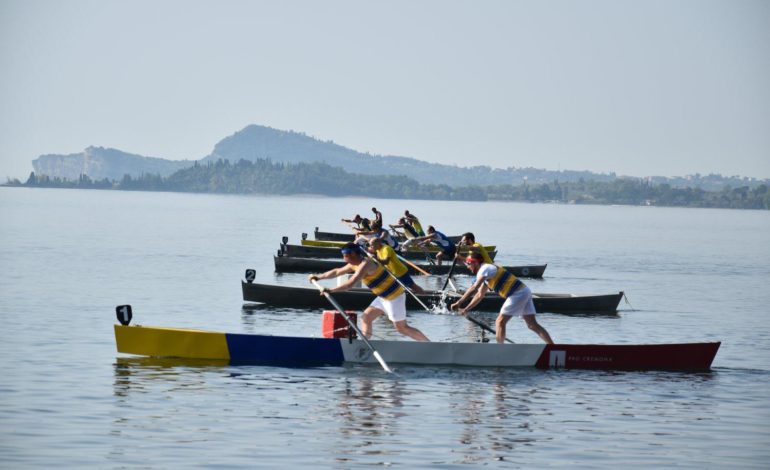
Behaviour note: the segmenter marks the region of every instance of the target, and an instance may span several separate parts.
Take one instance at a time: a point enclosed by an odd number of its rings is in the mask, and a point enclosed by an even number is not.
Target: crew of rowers
[[[375,215],[374,222],[356,215],[353,219],[342,221],[356,224],[359,236],[356,242],[347,243],[341,250],[345,266],[319,274],[310,274],[309,280],[330,279],[352,274],[347,280],[335,287],[321,289],[321,294],[348,290],[362,281],[376,296],[375,300],[363,311],[361,333],[371,338],[373,321],[384,315],[390,319],[398,332],[417,341],[430,341],[421,331],[409,325],[406,319],[406,293],[413,295],[424,293],[423,289],[412,279],[397,253],[398,244],[388,232],[382,228],[382,214],[375,208],[371,208]],[[469,247],[469,255],[464,259],[457,255],[457,247],[448,237],[429,226],[425,235],[417,218],[406,210],[403,216],[392,228],[402,228],[413,237],[408,240],[418,244],[432,243],[441,249],[436,258],[439,265],[444,258],[454,260],[461,259],[476,278],[474,282],[457,301],[449,307],[464,316],[483,299],[490,289],[505,299],[496,321],[496,341],[503,344],[506,334],[506,325],[513,316],[521,317],[529,329],[535,332],[546,344],[554,344],[549,334],[535,319],[535,310],[531,290],[502,266],[494,264],[483,246],[475,241],[474,233],[468,232],[463,235],[460,244]]]
[[[413,244],[424,248],[427,244],[432,244],[438,247],[439,251],[436,256],[436,265],[441,266],[443,260],[453,260],[457,252],[457,248],[454,242],[442,232],[438,231],[432,226],[428,226],[426,235],[418,218],[407,210],[404,212],[404,216],[399,219],[397,224],[389,225],[394,234],[383,228],[382,215],[374,206],[371,211],[376,215],[374,219],[363,218],[357,213],[353,219],[342,219],[344,223],[355,224],[354,230],[356,235],[355,242],[363,246],[371,240],[377,238],[398,252],[404,252]],[[401,244],[394,236],[403,236],[406,240]],[[396,230],[402,228],[403,234]],[[485,257],[489,258],[485,250]]]

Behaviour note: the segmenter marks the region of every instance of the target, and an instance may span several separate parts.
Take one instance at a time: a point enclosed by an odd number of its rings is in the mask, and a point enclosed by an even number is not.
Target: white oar
[[[372,345],[361,331],[345,312],[345,311],[328,292],[325,292],[323,287],[316,280],[312,280],[312,282],[334,307],[345,319],[352,328],[356,331],[358,335],[370,349],[377,360],[385,371],[389,373],[394,373],[387,364],[376,349]]]

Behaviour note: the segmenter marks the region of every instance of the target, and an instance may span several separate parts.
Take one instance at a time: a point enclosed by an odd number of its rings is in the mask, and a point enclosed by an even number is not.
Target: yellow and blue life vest
[[[373,274],[364,276],[363,281],[374,294],[388,300],[392,300],[404,293],[404,289],[396,281],[391,274],[386,271],[383,266],[378,264],[376,269]]]
[[[383,245],[376,253],[377,259],[392,273],[398,277],[402,276],[408,272],[408,268],[399,260],[394,249],[387,245]]]
[[[524,284],[516,278],[516,276],[507,271],[502,265],[495,265],[497,269],[496,273],[490,278],[486,280],[486,282],[490,289],[498,293],[501,297],[506,298],[513,294],[516,289],[517,289]]]
[[[475,251],[479,252],[482,256],[483,260],[484,263],[493,264],[493,261],[489,255],[487,251],[481,243],[475,242],[471,247],[471,251]]]

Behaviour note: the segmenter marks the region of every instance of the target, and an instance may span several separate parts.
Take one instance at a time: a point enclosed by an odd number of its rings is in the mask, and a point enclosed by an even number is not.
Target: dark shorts
[[[444,253],[447,257],[452,258],[454,258],[457,252],[457,250],[456,246],[453,246],[453,247],[446,249],[441,248],[442,253]]]
[[[414,286],[415,282],[412,278],[408,272],[403,275],[397,278],[406,286],[409,287]]]

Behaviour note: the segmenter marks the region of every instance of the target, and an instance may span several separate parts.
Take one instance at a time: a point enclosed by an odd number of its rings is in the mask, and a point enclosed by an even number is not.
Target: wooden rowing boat
[[[566,344],[522,344],[422,342],[382,340],[370,340],[373,349],[358,339],[273,336],[250,334],[235,334],[189,329],[120,325],[113,326],[118,353],[153,357],[219,361],[232,364],[255,364],[285,366],[339,366],[345,363],[377,364],[371,349],[376,350],[388,363],[436,366],[507,367],[565,368],[570,369],[704,371],[708,371],[720,346],[720,342],[700,343],[626,345]]]
[[[328,241],[349,242],[354,241],[355,237],[354,233],[340,233],[319,231],[317,226],[315,227],[314,234],[314,239],[320,241]],[[462,237],[461,235],[448,236],[448,238],[456,244],[459,243]],[[397,238],[400,242],[406,240],[405,236]],[[303,239],[306,239],[306,234],[303,234]]]
[[[334,241],[330,241],[308,240],[304,239],[300,241],[302,246],[319,247],[330,247],[340,249],[348,242]],[[422,247],[412,246],[408,247],[408,251],[422,254],[426,251],[432,254],[438,253],[440,251],[438,247],[430,245]],[[465,246],[458,246],[457,249],[459,253],[466,253],[469,251],[469,247]],[[496,250],[496,245],[485,245],[484,247],[487,252],[494,251]]]
[[[284,256],[274,256],[275,272],[323,272],[344,266],[345,262],[340,259],[333,259],[311,258]],[[518,277],[537,278],[542,278],[547,265],[542,265],[505,266],[506,269]],[[448,273],[451,267],[451,263],[445,263],[440,266],[434,264],[420,263],[413,263],[419,268],[431,274],[443,275]],[[465,275],[471,274],[465,265],[458,262],[455,267],[454,274]],[[417,270],[407,264],[406,265],[411,274],[418,274]]]
[[[542,294],[534,293],[533,300],[537,313],[582,314],[595,314],[604,315],[617,313],[617,308],[623,296],[623,291],[617,293],[602,295]],[[256,302],[278,307],[321,309],[328,306],[325,299],[313,288],[265,284],[242,281],[243,300],[247,302]],[[361,310],[367,307],[375,297],[368,288],[354,288],[343,292],[335,292],[334,296],[345,309]],[[441,292],[429,291],[424,294],[417,294],[421,301],[427,305],[442,308],[460,296],[455,293],[447,293],[447,300],[442,300]],[[496,294],[490,293],[473,309],[477,311],[499,311],[504,300]],[[407,295],[406,304],[408,309],[418,310],[422,307],[411,295]]]
[[[311,258],[332,258],[341,259],[340,247],[327,247],[311,246],[295,245],[284,242],[280,246],[279,255],[294,257]],[[424,260],[428,255],[421,251],[409,251],[399,254],[404,258],[411,260]],[[497,253],[496,251],[488,251],[488,255],[494,260]]]

